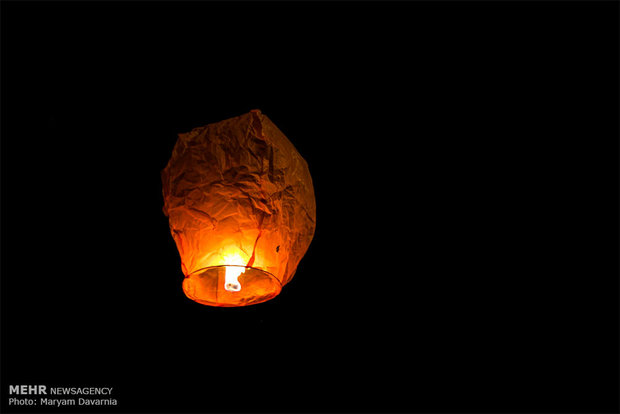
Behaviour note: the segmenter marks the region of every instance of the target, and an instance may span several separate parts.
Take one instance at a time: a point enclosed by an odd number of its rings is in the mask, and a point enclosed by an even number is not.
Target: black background
[[[617,229],[618,3],[228,3],[2,3],[2,411],[43,411],[42,407],[7,407],[9,384],[44,384],[50,386],[112,386],[120,405],[98,411],[138,412],[413,411],[436,412],[618,412]],[[292,282],[273,301],[245,308],[219,309],[200,305],[184,298],[179,257],[162,210],[160,173],[169,158],[178,133],[253,110],[259,107],[291,140],[310,165],[317,199],[317,233]]]

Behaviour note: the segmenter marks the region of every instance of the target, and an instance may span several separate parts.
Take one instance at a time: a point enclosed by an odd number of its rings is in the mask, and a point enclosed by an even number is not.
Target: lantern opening
[[[270,273],[256,268],[233,264],[207,267],[190,274],[184,279],[183,290],[190,299],[206,305],[227,307],[252,305],[266,301],[278,295],[282,288],[280,281]]]

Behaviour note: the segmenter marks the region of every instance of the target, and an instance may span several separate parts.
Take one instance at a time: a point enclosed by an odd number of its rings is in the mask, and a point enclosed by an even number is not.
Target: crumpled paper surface
[[[315,197],[308,165],[285,135],[260,111],[254,110],[243,115],[194,129],[190,132],[180,134],[170,159],[162,174],[164,204],[163,211],[169,218],[170,229],[180,254],[184,276],[206,267],[235,264],[249,266],[269,272],[284,285],[291,280],[314,235],[316,216]]]

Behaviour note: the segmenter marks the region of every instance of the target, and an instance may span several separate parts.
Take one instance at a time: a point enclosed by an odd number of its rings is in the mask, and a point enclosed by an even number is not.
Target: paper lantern
[[[172,156],[162,173],[164,212],[169,218],[170,230],[179,251],[184,278],[183,289],[187,297],[202,304],[216,306],[241,306],[259,303],[275,297],[292,278],[314,235],[316,214],[313,184],[307,164],[284,134],[260,111],[254,110],[243,115],[194,129],[188,133],[179,134]]]

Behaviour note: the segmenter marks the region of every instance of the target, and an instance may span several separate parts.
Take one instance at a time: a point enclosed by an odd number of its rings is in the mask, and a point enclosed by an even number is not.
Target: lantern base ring
[[[271,299],[278,295],[282,288],[282,284],[275,276],[268,272],[257,268],[234,265],[222,265],[202,268],[186,276],[183,282],[183,290],[188,298],[204,305],[224,307],[231,307],[244,306],[261,303]]]

